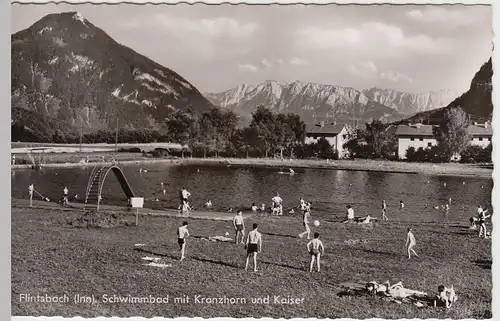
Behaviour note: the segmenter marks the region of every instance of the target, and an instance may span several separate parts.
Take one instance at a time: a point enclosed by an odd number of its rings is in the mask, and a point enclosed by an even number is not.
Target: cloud
[[[298,36],[306,40],[313,46],[320,49],[329,48],[334,47],[340,44],[358,44],[361,40],[361,35],[359,31],[353,28],[334,29],[317,27],[311,26],[312,27],[307,27],[297,32]]]
[[[322,49],[329,50],[337,48],[347,48],[370,51],[372,50],[379,51],[383,50],[386,53],[403,52],[401,51],[420,53],[448,53],[454,48],[451,39],[445,38],[433,38],[424,34],[405,34],[401,28],[397,26],[380,22],[367,22],[355,27],[332,28],[310,27],[297,31],[297,35],[299,38],[297,42],[313,49]]]
[[[259,68],[251,64],[240,64],[238,67],[239,70],[245,72],[256,72],[260,69]]]
[[[273,66],[273,65],[270,61],[265,58],[263,59],[262,59],[261,63],[265,68],[269,68]]]
[[[309,61],[296,57],[291,59],[290,60],[290,64],[295,65],[308,65],[309,63]]]
[[[376,65],[371,61],[362,61],[355,64],[349,66],[349,71],[353,74],[359,77],[364,78],[376,78],[378,69]]]
[[[384,72],[380,73],[380,77],[383,79],[388,80],[395,83],[402,82],[414,83],[414,80],[410,77],[406,75],[399,72],[387,71],[388,72]]]
[[[283,63],[285,63],[283,59],[279,59],[277,60],[278,64],[283,65],[285,64]]]
[[[257,28],[257,24],[253,23],[243,23],[233,18],[225,17],[220,17],[209,19],[204,18],[196,19],[181,17],[176,17],[161,15],[157,15],[152,19],[154,24],[156,22],[160,24],[158,27],[163,28],[172,33],[185,33],[198,34],[206,37],[215,38],[227,38],[236,39],[247,38],[253,35]]]
[[[405,82],[410,83],[414,83],[414,80],[410,77],[404,74],[399,72],[387,71],[383,72],[379,72],[378,68],[374,62],[370,61],[361,61],[348,67],[349,71],[354,75],[361,78],[370,79],[382,79],[397,83]]]
[[[412,20],[424,23],[435,23],[454,28],[469,25],[474,23],[475,19],[471,12],[467,12],[459,10],[447,8],[439,6],[433,6],[422,10],[416,9],[406,12],[406,17]]]
[[[130,32],[136,35],[144,33],[144,37],[162,39],[169,48],[169,52],[175,52],[182,55],[191,55],[196,56],[206,61],[210,61],[216,57],[220,59],[240,56],[246,54],[253,49],[252,39],[257,31],[259,27],[257,23],[250,21],[243,21],[231,17],[221,16],[206,18],[179,16],[170,13],[165,14],[156,14],[137,17],[120,23],[119,28],[124,32]]]

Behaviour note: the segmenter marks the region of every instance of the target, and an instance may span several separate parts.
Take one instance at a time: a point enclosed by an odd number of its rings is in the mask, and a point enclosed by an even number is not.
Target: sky
[[[414,93],[448,89],[460,94],[468,89],[473,76],[492,54],[492,10],[490,6],[442,5],[231,5],[178,4],[174,5],[137,5],[47,4],[39,5],[11,4],[11,33],[27,28],[45,15],[58,12],[78,11],[88,20],[120,43],[175,71],[190,82],[201,92],[221,92],[243,84],[257,84],[267,80],[308,82],[352,87],[360,90],[374,87],[385,88]]]

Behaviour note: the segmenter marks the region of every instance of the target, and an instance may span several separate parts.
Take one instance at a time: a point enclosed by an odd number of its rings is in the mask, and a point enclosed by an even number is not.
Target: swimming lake
[[[196,208],[202,208],[207,199],[213,202],[213,210],[226,211],[230,208],[241,208],[248,212],[252,203],[270,205],[272,197],[278,192],[284,201],[284,209],[296,207],[301,197],[312,203],[312,216],[332,220],[340,220],[345,217],[346,205],[350,204],[354,208],[356,216],[371,216],[381,218],[381,201],[385,199],[388,207],[387,214],[390,220],[428,222],[462,221],[468,224],[468,218],[476,213],[477,206],[481,205],[491,211],[491,194],[494,180],[473,177],[431,176],[416,174],[336,170],[306,169],[295,169],[296,175],[279,174],[280,170],[275,168],[243,168],[220,166],[202,166],[159,164],[122,165],[121,167],[136,196],[145,197],[145,207],[157,209],[178,207],[180,187],[186,187],[191,193],[191,204]],[[75,193],[83,201],[92,166],[77,168],[64,168],[36,170],[13,170],[11,180],[12,198],[28,198],[28,186],[32,183],[40,194],[53,200],[60,200],[64,186],[68,186],[71,202]],[[104,185],[102,196],[102,204],[115,205],[126,205],[127,199],[114,175],[110,172]],[[447,211],[440,207],[447,203],[451,197],[451,210]],[[399,202],[404,201],[405,208],[400,211]],[[140,172],[141,167],[148,172]]]

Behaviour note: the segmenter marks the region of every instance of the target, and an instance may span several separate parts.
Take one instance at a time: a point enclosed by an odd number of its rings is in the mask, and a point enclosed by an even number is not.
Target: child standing
[[[241,244],[244,244],[244,237],[245,231],[244,220],[242,215],[242,211],[238,211],[236,216],[233,219],[233,224],[236,234],[235,239],[235,243],[238,244],[238,242],[240,234],[241,234]]]
[[[303,223],[305,230],[305,231],[299,234],[299,238],[303,238],[306,233],[308,241],[310,238],[310,232],[311,232],[308,224],[309,222],[310,215],[310,211],[309,207],[306,206],[306,207],[303,213]]]
[[[384,199],[382,202],[382,219],[384,220],[388,220],[388,216],[387,218],[386,213],[387,207],[386,202]]]
[[[317,233],[314,233],[314,237],[307,245],[307,249],[309,253],[311,256],[310,267],[309,271],[312,272],[314,264],[315,259],[317,263],[317,271],[320,272],[320,258],[321,256],[324,252],[324,248],[323,244],[321,240],[319,240],[319,233],[315,232]]]
[[[178,243],[180,247],[181,255],[180,261],[182,261],[185,257],[185,253],[186,239],[189,235],[188,228],[187,230],[188,224],[188,222],[183,222],[182,226],[178,228],[177,232],[178,238]]]
[[[413,249],[413,248],[416,244],[416,242],[414,234],[412,232],[411,228],[408,228],[407,238],[406,241],[405,246],[407,246],[408,257],[410,260],[411,256],[411,253],[413,253],[417,258],[418,256],[414,250]]]

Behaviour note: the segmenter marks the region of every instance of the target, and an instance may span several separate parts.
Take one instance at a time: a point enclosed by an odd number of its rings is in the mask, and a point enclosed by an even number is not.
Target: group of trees
[[[358,129],[349,134],[349,140],[344,144],[344,148],[348,151],[348,155],[353,158],[376,159],[395,159],[397,152],[397,140],[394,132],[389,131],[390,124],[383,124],[380,120],[374,120],[370,123],[366,123],[364,128]]]
[[[395,127],[377,120],[365,124],[365,128],[351,129],[344,137],[347,141],[344,145],[345,155],[338,155],[327,139],[321,138],[312,144],[305,144],[306,126],[299,116],[294,114],[276,114],[261,105],[252,115],[251,123],[245,127],[238,127],[239,120],[235,113],[214,108],[200,115],[195,115],[189,108],[187,112],[177,111],[171,114],[159,127],[139,129],[121,128],[117,134],[115,130],[101,130],[84,134],[54,130],[50,141],[57,143],[114,143],[117,139],[121,143],[173,142],[186,146],[192,156],[199,157],[225,156],[230,157],[280,157],[337,159],[346,157],[355,158],[397,160],[398,142],[394,131]],[[486,148],[469,144],[471,140],[467,128],[469,124],[466,114],[459,108],[446,110],[442,123],[432,129],[437,141],[437,146],[416,149],[411,146],[406,152],[407,161],[424,162],[448,162],[459,154],[461,162],[491,162],[491,144]],[[23,132],[14,123],[12,133]]]

